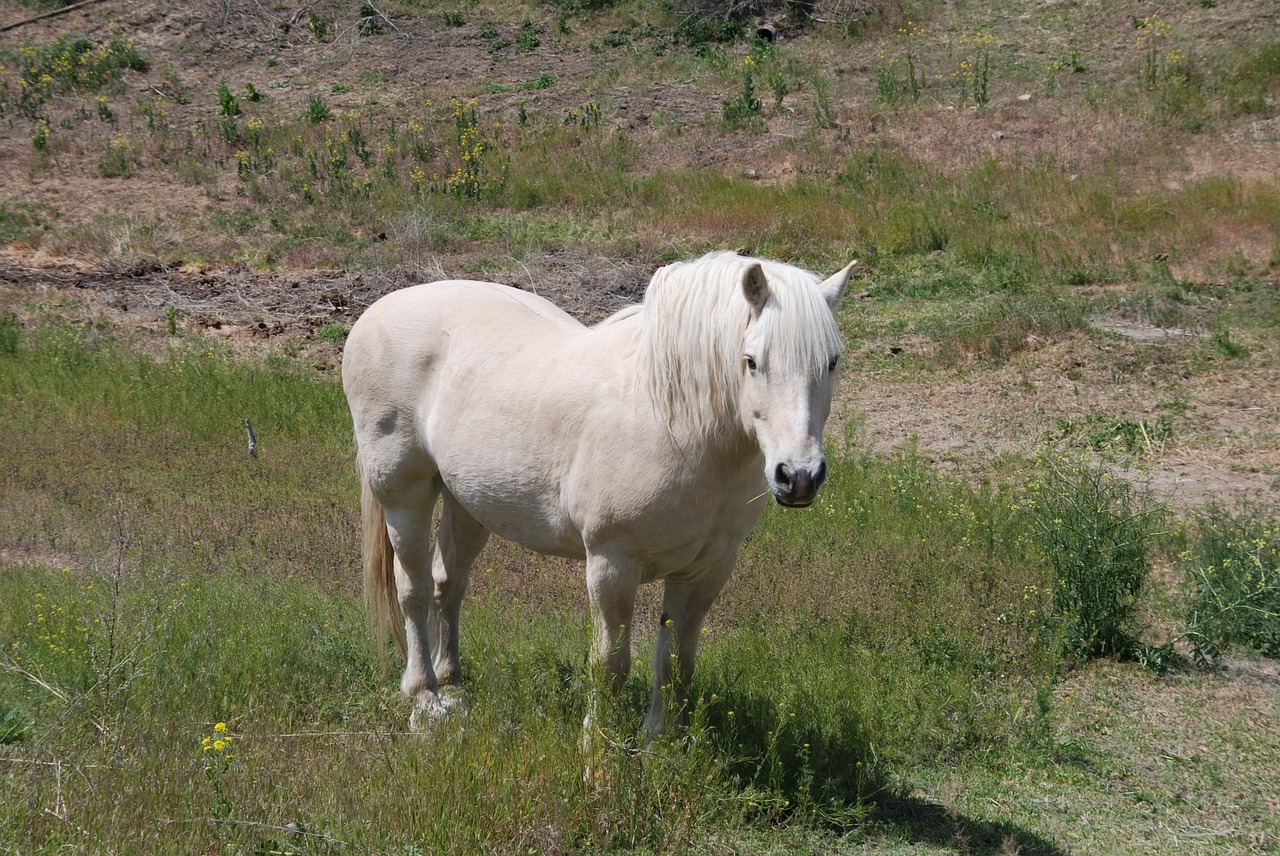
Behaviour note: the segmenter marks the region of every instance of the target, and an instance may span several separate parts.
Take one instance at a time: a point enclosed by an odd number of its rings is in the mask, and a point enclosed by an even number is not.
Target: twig
[[[68,697],[61,691],[52,686],[30,672],[22,668],[15,663],[0,661],[0,667],[6,670],[17,674],[29,680],[48,691],[63,702],[69,703]]]
[[[248,453],[250,457],[256,457],[256,438],[249,419],[247,417],[244,421],[244,425],[248,439]]]
[[[87,6],[102,1],[100,0],[83,0],[80,2],[38,15],[10,24],[0,27],[0,32],[5,32],[48,18],[61,15],[69,12],[81,7]]]

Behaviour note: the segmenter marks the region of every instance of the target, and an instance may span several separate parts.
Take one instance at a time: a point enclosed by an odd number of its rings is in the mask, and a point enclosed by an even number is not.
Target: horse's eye
[[[754,357],[747,355],[745,359],[747,367],[750,372],[755,372],[757,369],[757,365]]]
[[[839,357],[832,357],[828,365],[828,372],[831,373],[835,371],[839,361]]]

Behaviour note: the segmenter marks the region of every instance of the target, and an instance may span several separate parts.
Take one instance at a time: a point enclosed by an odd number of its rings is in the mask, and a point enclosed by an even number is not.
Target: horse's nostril
[[[793,484],[793,471],[785,464],[779,464],[776,469],[775,474],[775,482],[781,487],[790,489]]]
[[[827,463],[825,459],[823,459],[814,478],[815,489],[821,487],[827,476]]]

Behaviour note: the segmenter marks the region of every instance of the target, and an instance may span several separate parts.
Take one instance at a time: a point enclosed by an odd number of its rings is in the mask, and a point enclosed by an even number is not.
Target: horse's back
[[[343,379],[365,476],[381,502],[412,493],[424,480],[443,484],[469,511],[496,531],[546,552],[579,552],[581,540],[565,526],[555,497],[571,461],[573,425],[602,368],[583,358],[582,338],[590,332],[570,316],[536,295],[489,283],[450,281],[412,287],[391,294],[372,305],[351,329],[344,354]],[[500,520],[518,520],[529,515],[536,519],[507,532]]]

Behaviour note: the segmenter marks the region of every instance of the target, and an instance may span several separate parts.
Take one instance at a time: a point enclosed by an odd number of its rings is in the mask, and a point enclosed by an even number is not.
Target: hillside
[[[715,7],[630,3],[290,4],[207,0],[180,5],[137,1],[96,3],[4,32],[3,217],[6,279],[58,290],[73,282],[96,308],[154,328],[173,310],[187,328],[233,337],[308,336],[327,323],[347,323],[381,291],[423,279],[480,275],[535,289],[589,320],[636,300],[656,265],[725,246],[827,269],[860,258],[863,301],[847,317],[857,381],[847,384],[850,415],[881,448],[916,442],[936,460],[965,467],[1063,435],[1092,445],[1160,423],[1144,463],[1161,495],[1193,506],[1215,496],[1277,496],[1274,327],[1280,220],[1280,14],[1271,2],[827,4],[828,22],[773,9],[774,41],[728,38]],[[6,3],[7,22],[51,7]],[[736,22],[747,37],[762,18]],[[1080,337],[1086,321],[1105,333]]]

